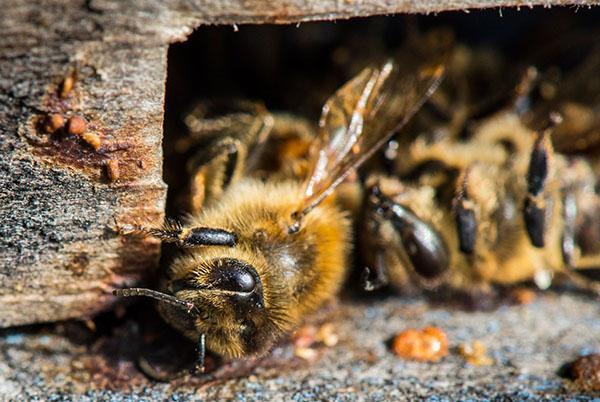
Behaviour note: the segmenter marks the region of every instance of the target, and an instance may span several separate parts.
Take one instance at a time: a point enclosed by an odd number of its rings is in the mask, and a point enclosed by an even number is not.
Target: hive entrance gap
[[[164,178],[169,187],[167,215],[173,217],[182,213],[176,201],[186,181],[185,156],[175,151],[175,143],[187,133],[182,119],[197,101],[239,99],[263,101],[269,110],[289,111],[314,121],[318,118],[322,102],[342,83],[368,61],[391,53],[401,45],[411,30],[425,31],[442,26],[449,26],[454,32],[458,41],[473,47],[493,46],[515,62],[527,55],[523,49],[531,49],[531,44],[548,44],[548,35],[560,40],[563,35],[556,32],[576,32],[579,27],[592,27],[599,13],[595,10],[578,14],[573,8],[486,10],[468,13],[450,12],[427,16],[401,16],[373,17],[334,22],[315,22],[292,25],[239,25],[237,32],[232,26],[200,27],[184,42],[171,45],[168,55],[168,74],[166,86],[164,133]],[[547,26],[557,27],[548,34]]]

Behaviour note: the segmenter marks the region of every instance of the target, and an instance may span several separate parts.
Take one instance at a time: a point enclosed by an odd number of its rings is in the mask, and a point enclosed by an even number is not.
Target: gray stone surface
[[[287,341],[258,363],[226,363],[212,375],[204,378],[181,379],[168,384],[149,381],[134,368],[132,357],[141,337],[136,334],[137,325],[129,319],[120,319],[120,323],[92,342],[83,341],[82,326],[66,323],[45,327],[5,330],[0,339],[0,399],[79,400],[212,400],[216,398],[238,400],[395,400],[427,398],[432,401],[447,400],[587,400],[600,397],[600,393],[586,393],[556,374],[561,365],[581,355],[600,351],[600,304],[597,299],[578,294],[546,292],[539,294],[531,304],[518,306],[503,305],[491,312],[468,312],[453,306],[434,305],[423,300],[388,297],[362,301],[346,301],[320,312],[315,319],[321,322],[332,322],[341,341],[335,346],[319,348],[317,361],[307,362],[293,356],[293,349]],[[447,331],[451,348],[450,355],[435,364],[401,361],[388,350],[387,343],[394,334],[410,327],[420,328],[427,325],[436,325]],[[481,340],[496,363],[490,366],[470,366],[455,352],[459,343]]]

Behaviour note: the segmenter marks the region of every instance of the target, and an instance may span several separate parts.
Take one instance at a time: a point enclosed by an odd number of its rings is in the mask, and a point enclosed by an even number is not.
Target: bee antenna
[[[198,316],[199,312],[196,306],[191,302],[181,300],[171,295],[150,289],[142,288],[127,288],[125,289],[116,289],[112,291],[113,295],[121,297],[132,297],[136,296],[147,297],[163,302],[187,311],[189,313]]]

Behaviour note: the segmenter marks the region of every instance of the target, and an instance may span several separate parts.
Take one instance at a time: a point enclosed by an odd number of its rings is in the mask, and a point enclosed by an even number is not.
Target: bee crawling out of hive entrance
[[[543,35],[549,18],[569,25],[575,16],[562,12],[543,14],[531,12],[496,21],[506,37],[472,35],[466,17],[378,18],[336,24],[318,23],[298,27],[244,27],[237,34],[224,28],[200,28],[187,43],[171,47],[165,122],[165,178],[170,187],[169,215],[177,219],[161,227],[122,227],[123,234],[135,233],[157,237],[179,250],[165,253],[165,271],[155,290],[136,288],[115,291],[120,296],[145,296],[158,300],[157,309],[165,320],[198,346],[197,372],[206,371],[206,351],[232,359],[263,355],[339,292],[352,270],[359,270],[366,291],[387,285],[400,290],[448,288],[463,292],[490,292],[493,288],[530,281],[543,288],[562,278],[582,289],[598,293],[600,284],[588,279],[600,263],[600,199],[597,193],[598,160],[589,151],[600,145],[600,92],[598,48],[594,49],[584,20],[568,40],[584,49],[564,63],[565,49],[559,40],[545,47],[537,35]],[[144,360],[141,368],[154,379],[169,379],[180,374],[162,374]],[[533,24],[525,37],[522,19]]]

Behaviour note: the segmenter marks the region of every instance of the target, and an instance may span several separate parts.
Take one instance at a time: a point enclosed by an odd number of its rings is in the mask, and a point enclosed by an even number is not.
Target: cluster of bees
[[[600,285],[585,276],[600,266],[600,205],[597,158],[580,154],[600,144],[600,76],[600,52],[595,52],[567,74],[551,68],[546,71],[528,67],[513,81],[505,71],[492,72],[490,56],[456,44],[434,35],[422,38],[409,59],[401,57],[366,67],[325,101],[317,127],[288,114],[271,113],[259,104],[241,104],[237,112],[215,117],[207,104],[198,105],[185,119],[190,135],[178,144],[179,148],[200,150],[188,163],[190,216],[183,225],[171,222],[160,228],[121,227],[123,233],[135,232],[157,237],[182,249],[160,284],[160,291],[138,288],[115,290],[117,296],[147,296],[158,300],[158,310],[168,323],[199,344],[198,370],[203,371],[205,349],[230,358],[261,354],[300,324],[305,317],[337,293],[353,265],[350,260],[353,249],[363,262],[363,284],[367,291],[387,284],[399,289],[447,287],[462,291],[486,291],[495,286],[530,281],[545,289],[556,278],[564,278],[581,288],[598,292]],[[502,89],[481,94],[481,77],[506,83]]]

